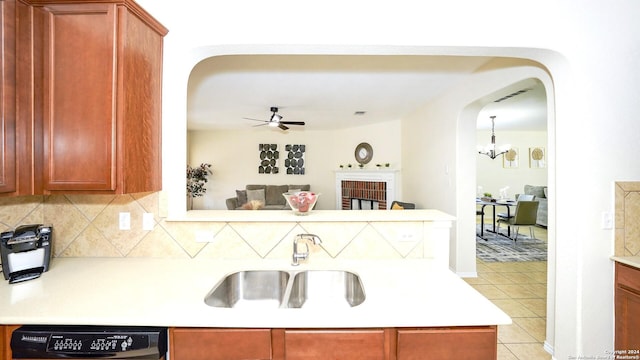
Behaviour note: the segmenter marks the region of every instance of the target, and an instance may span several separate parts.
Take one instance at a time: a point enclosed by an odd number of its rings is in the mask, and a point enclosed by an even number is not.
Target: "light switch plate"
[[[128,212],[120,212],[119,215],[119,229],[122,230],[130,230],[131,222],[130,217],[130,213]]]
[[[613,221],[614,223],[613,214],[610,212],[602,212],[602,229],[608,230],[613,229]]]

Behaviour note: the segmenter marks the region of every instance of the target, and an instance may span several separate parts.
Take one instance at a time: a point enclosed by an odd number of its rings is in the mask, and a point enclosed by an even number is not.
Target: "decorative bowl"
[[[320,194],[312,192],[306,191],[301,191],[297,192],[292,192],[282,193],[291,209],[293,210],[295,215],[306,215],[312,210],[315,205]]]

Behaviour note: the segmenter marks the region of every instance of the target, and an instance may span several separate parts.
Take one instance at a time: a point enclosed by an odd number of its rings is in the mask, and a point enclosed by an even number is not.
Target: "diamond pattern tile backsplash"
[[[640,182],[615,182],[615,256],[640,256]]]
[[[373,259],[388,259],[421,258],[426,256],[423,237],[424,230],[422,222],[391,223],[387,222],[327,222],[317,223],[271,222],[260,223],[252,222],[168,222],[159,217],[159,192],[128,195],[61,195],[0,198],[0,231],[5,231],[22,224],[39,223],[54,224],[54,257],[130,257],[229,259],[271,259],[290,258],[293,235],[300,233],[318,233],[323,239],[322,247],[310,247],[314,258]],[[131,216],[131,230],[119,230],[118,222],[119,212],[129,212]],[[153,230],[142,230],[142,218],[144,213],[151,213],[155,216]],[[408,241],[403,236],[408,231],[415,235]]]

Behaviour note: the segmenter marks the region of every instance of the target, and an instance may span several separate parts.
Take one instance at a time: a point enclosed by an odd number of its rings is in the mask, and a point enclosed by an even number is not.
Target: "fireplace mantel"
[[[342,209],[342,181],[382,182],[386,183],[386,208],[389,209],[392,202],[396,199],[397,185],[397,179],[398,170],[389,170],[385,169],[371,170],[357,169],[355,170],[338,170],[335,172],[336,184],[336,209],[338,210]]]

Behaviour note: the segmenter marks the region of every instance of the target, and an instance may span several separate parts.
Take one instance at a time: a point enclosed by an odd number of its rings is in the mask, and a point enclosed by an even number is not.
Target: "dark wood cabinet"
[[[640,329],[640,270],[620,263],[616,263],[615,270],[615,349],[619,351],[637,350],[640,349],[640,337],[637,330]]]
[[[497,331],[495,327],[456,327],[452,328],[406,329],[398,330],[397,360],[420,360],[428,358],[437,359],[459,359],[480,360],[497,358]]]
[[[385,329],[340,329],[334,330],[330,329],[320,330],[322,329],[300,330],[291,329],[284,332],[284,360],[315,360],[324,359],[331,360],[348,359],[371,360],[386,360],[391,358],[385,337]]]
[[[43,193],[62,191],[91,191],[113,193],[129,193],[161,190],[161,106],[162,42],[167,30],[132,1],[107,2],[101,1],[30,0],[34,10],[34,31],[37,36],[34,47],[42,52],[41,63],[33,64],[36,69],[42,68],[42,76],[36,78],[35,89],[42,89],[42,108],[35,108],[36,118],[42,117],[42,162],[37,162],[36,174],[43,174]]]
[[[13,330],[20,326],[14,325],[0,325],[0,360],[12,360],[12,355],[10,347],[10,343],[11,337]]]
[[[163,38],[167,30],[133,1],[76,0],[2,0],[3,32],[10,36],[1,49],[3,63],[2,76],[3,88],[1,110],[4,128],[18,127],[14,133],[5,131],[2,145],[3,167],[0,177],[0,192],[19,195],[65,193],[96,193],[117,194],[156,191],[161,190],[161,89]],[[11,166],[18,167],[17,175]],[[14,54],[20,61],[12,60]],[[14,166],[7,159],[15,160]]]
[[[0,135],[0,193],[12,193],[16,191],[17,174],[16,169],[16,58],[16,33],[17,7],[15,0],[0,1],[0,33],[2,41],[0,43],[0,124],[1,128]]]
[[[217,329],[173,328],[169,332],[170,350],[170,358],[174,360],[267,360],[271,359],[271,329]]]
[[[372,360],[453,359],[480,359],[484,360],[497,358],[497,326],[480,326],[474,327],[429,328],[382,328],[360,329],[219,329],[197,328],[170,328],[170,358],[177,360],[221,359],[228,360],[265,359],[282,360],[338,360],[349,359]]]

